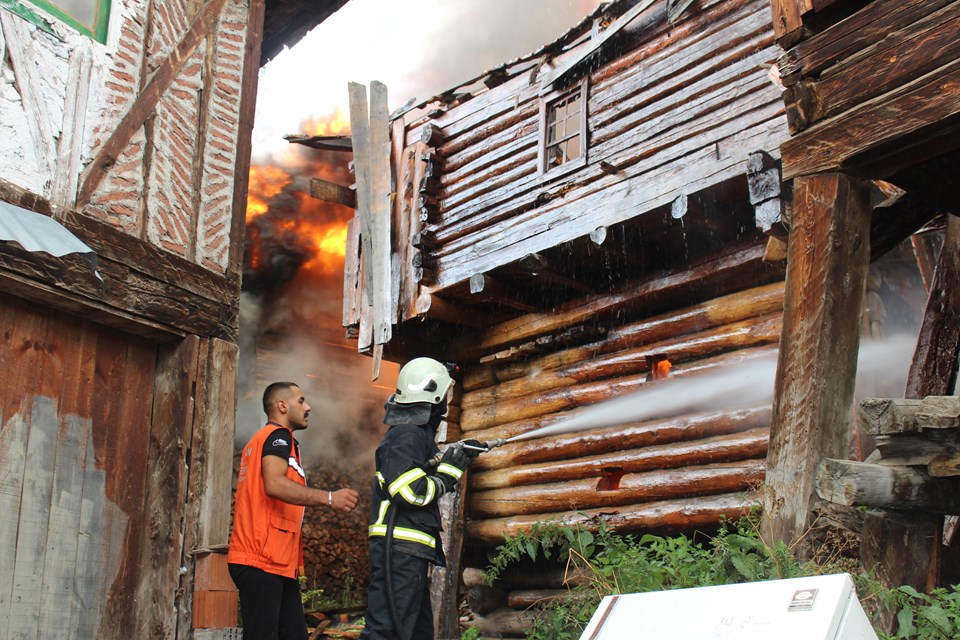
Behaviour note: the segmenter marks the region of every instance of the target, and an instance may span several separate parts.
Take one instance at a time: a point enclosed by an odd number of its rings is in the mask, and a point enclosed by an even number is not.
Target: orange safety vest
[[[295,578],[303,574],[303,553],[301,531],[304,507],[287,503],[270,497],[265,492],[261,466],[264,441],[279,425],[269,423],[258,431],[243,449],[235,497],[233,530],[231,534],[227,556],[227,562],[255,567],[269,573]],[[292,443],[286,476],[299,484],[306,486],[305,474],[301,466],[298,448]]]

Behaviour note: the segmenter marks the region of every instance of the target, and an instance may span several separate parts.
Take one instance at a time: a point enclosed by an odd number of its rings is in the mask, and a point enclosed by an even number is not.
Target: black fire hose
[[[395,604],[393,594],[392,555],[393,537],[396,517],[399,507],[391,503],[389,507],[389,512],[387,518],[387,526],[385,538],[385,548],[384,552],[385,570],[386,593],[391,621],[395,634],[400,638],[398,621],[400,620]]]
[[[399,505],[394,505],[392,501],[388,509],[384,556],[385,568],[386,595],[392,624],[395,634],[399,637],[399,617],[394,600],[393,578],[392,571],[392,552],[394,531]],[[480,443],[482,448],[461,443],[454,444],[480,451],[488,451],[492,448],[500,446],[506,442],[500,438],[488,443]],[[428,471],[437,467],[439,463],[439,458],[433,458],[423,463],[423,469]]]

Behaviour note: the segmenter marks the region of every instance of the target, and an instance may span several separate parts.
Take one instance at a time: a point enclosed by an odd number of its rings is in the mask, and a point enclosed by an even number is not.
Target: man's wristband
[[[330,491],[328,491],[328,506],[332,507],[332,492]]]

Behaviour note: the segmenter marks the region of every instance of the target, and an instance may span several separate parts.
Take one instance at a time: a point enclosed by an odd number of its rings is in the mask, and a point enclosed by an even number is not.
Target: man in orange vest
[[[238,588],[245,640],[307,640],[307,633],[298,579],[303,572],[303,556],[301,526],[305,506],[323,506],[345,512],[355,509],[360,495],[353,489],[326,490],[308,487],[300,458],[299,444],[293,436],[295,431],[308,428],[310,408],[298,384],[290,382],[275,382],[266,388],[263,395],[263,407],[268,419],[267,424],[257,432],[243,449],[235,497],[234,520],[227,557],[230,574]]]

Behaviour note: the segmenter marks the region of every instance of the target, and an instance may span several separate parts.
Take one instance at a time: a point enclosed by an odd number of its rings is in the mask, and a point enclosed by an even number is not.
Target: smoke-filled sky
[[[348,113],[347,82],[367,84],[374,79],[387,84],[391,111],[400,107],[412,98],[426,99],[498,65],[531,52],[552,41],[600,5],[602,0],[352,0],[290,49],[280,54],[261,70],[253,143],[255,158],[287,147],[282,135],[299,132],[302,121]]]

